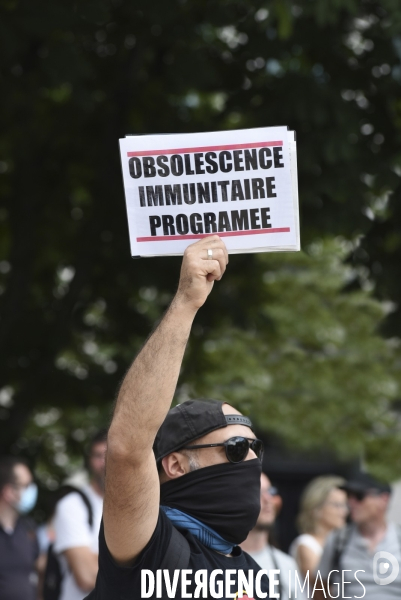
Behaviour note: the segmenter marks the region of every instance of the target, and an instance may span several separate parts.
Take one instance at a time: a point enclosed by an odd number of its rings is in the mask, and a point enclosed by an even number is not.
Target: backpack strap
[[[353,529],[353,525],[347,525],[347,526],[337,531],[335,535],[335,548],[333,557],[332,562],[332,570],[340,571],[340,560],[343,553],[350,539]]]
[[[42,595],[43,600],[59,600],[61,593],[61,588],[63,576],[59,560],[57,555],[54,550],[54,544],[52,543],[48,547],[45,571],[43,580]]]
[[[60,488],[58,493],[57,502],[58,502],[63,498],[71,493],[75,493],[79,494],[85,505],[87,509],[88,513],[88,523],[91,529],[93,526],[93,510],[92,505],[88,497],[83,490],[77,487],[70,485],[65,485]]]
[[[190,556],[190,548],[188,542],[182,533],[172,525],[172,532],[169,544],[164,557],[160,565],[160,569],[166,569],[170,571],[170,577],[176,569],[182,570],[188,567]],[[168,597],[165,590],[161,600],[166,600]]]
[[[184,569],[188,566],[190,555],[190,548],[187,540],[179,530],[173,526],[170,541],[165,555],[162,561],[160,568],[172,571],[176,569]]]
[[[93,510],[92,505],[87,496],[81,489],[77,488],[75,489],[76,493],[78,493],[81,497],[88,511],[88,523],[91,529],[92,529],[93,525]]]

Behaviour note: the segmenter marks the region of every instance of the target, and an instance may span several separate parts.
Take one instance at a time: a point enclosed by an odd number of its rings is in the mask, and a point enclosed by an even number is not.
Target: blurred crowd
[[[297,521],[298,535],[286,553],[279,548],[276,520],[283,503],[279,490],[264,473],[261,477],[261,511],[255,527],[241,546],[254,558],[261,568],[269,571],[279,598],[326,598],[328,591],[339,585],[339,597],[359,597],[387,599],[399,598],[399,592],[390,580],[392,576],[387,562],[376,570],[371,568],[373,557],[379,552],[390,553],[396,563],[401,564],[401,528],[386,519],[391,492],[390,486],[366,473],[360,473],[349,481],[336,476],[328,475],[318,477],[309,482],[301,497]],[[36,503],[37,489],[32,472],[24,460],[14,457],[0,458],[0,600],[81,600],[94,588],[98,567],[98,537],[103,505],[105,470],[106,430],[97,433],[90,442],[84,463],[88,472],[88,483],[81,485],[66,484],[59,489],[48,521],[38,527],[28,515]],[[377,577],[385,581],[377,597]],[[345,582],[343,572],[348,572]]]
[[[264,570],[278,570],[275,576],[275,591],[279,598],[361,598],[373,600],[388,600],[400,598],[399,566],[401,562],[401,527],[387,520],[388,507],[391,494],[391,486],[376,479],[367,473],[362,472],[349,481],[329,475],[314,478],[306,487],[301,498],[297,523],[300,535],[293,541],[287,554],[279,550],[274,543],[274,522],[282,506],[278,490],[263,473],[261,479],[261,511],[256,525],[242,546]]]
[[[13,457],[0,458],[0,600],[82,600],[94,587],[98,569],[98,534],[102,516],[105,474],[105,460],[107,432],[103,429],[92,438],[85,456],[85,464],[88,474],[88,483],[73,486],[70,481],[59,489],[46,523],[37,527],[28,514],[34,508],[37,497],[37,487],[32,473],[24,460]]]

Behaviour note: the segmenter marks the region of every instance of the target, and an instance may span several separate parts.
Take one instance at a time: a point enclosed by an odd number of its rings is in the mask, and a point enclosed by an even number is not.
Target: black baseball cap
[[[381,493],[391,493],[391,488],[389,484],[378,480],[369,474],[364,472],[360,472],[354,477],[338,487],[346,492],[355,493],[374,491]]]
[[[157,463],[159,463],[165,456],[182,448],[188,444],[215,430],[234,424],[246,425],[252,429],[252,424],[249,418],[242,415],[225,415],[222,410],[223,402],[207,399],[197,399],[195,400],[189,400],[172,408],[168,413],[156,436],[153,448]]]

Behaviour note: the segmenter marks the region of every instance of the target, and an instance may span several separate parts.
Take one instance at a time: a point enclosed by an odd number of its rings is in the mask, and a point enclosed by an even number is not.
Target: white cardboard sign
[[[120,147],[132,256],[182,255],[188,245],[201,238],[216,233],[223,238],[230,253],[300,250],[298,194],[295,135],[286,126],[243,130],[186,134],[128,136],[120,140]]]

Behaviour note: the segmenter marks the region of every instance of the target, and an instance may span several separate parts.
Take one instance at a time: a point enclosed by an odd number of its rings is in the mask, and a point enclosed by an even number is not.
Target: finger
[[[226,259],[226,255],[223,248],[221,247],[220,247],[211,248],[205,249],[206,260],[216,260],[219,262],[221,271],[221,275],[223,275],[226,269],[227,262]],[[212,256],[209,256],[208,251],[208,250],[212,252]]]
[[[227,265],[229,261],[229,257],[226,245],[225,244],[221,239],[220,241],[220,247],[223,253],[224,260],[225,262],[225,266]]]
[[[229,257],[227,249],[225,243],[217,236],[211,236],[207,238],[204,238],[208,240],[208,244],[206,244],[206,253],[207,255],[207,250],[211,249],[213,252],[217,249],[221,248],[224,254],[225,258],[226,265],[229,261]]]
[[[217,242],[217,243],[221,241],[221,238],[216,234],[210,234],[212,235],[207,235],[199,241],[202,243],[205,244],[211,243],[212,244]]]
[[[224,246],[224,244],[217,235],[211,235],[213,236],[208,236],[192,244],[187,247],[184,253],[195,253],[203,258],[207,257],[207,250],[217,248]]]
[[[209,245],[208,247],[202,248],[201,251],[201,258],[205,260],[208,260],[213,258],[213,256],[215,248],[211,248]]]
[[[221,241],[218,235],[207,235],[198,241],[190,245],[195,248],[211,247],[217,244]]]
[[[227,248],[223,240],[217,236],[216,236],[218,239],[218,247],[220,247],[223,251],[225,258],[226,265],[229,261],[229,257],[228,253]]]
[[[227,265],[229,261],[229,256],[227,248],[224,242],[221,239],[222,247],[224,252],[226,263]]]
[[[207,272],[207,280],[209,281],[220,280],[223,274],[221,269],[220,262],[217,260],[212,259],[214,260],[205,261],[205,265]]]
[[[208,257],[207,250],[212,250],[213,253],[218,250],[222,250],[224,257],[224,262],[226,266],[229,260],[227,249],[222,239],[217,235],[209,235],[194,243],[187,247],[186,252],[185,250],[184,255],[197,255],[201,258],[205,260],[207,259],[210,260],[210,257]]]

